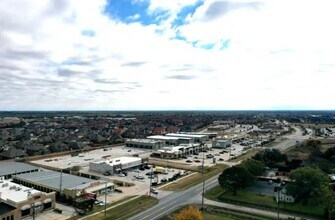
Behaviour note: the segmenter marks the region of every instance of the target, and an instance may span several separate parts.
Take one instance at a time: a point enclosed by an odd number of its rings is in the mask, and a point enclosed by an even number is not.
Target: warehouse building
[[[209,140],[209,136],[208,135],[200,134],[191,134],[175,133],[170,133],[165,135],[170,137],[187,138],[191,138],[193,143],[199,143],[203,144],[207,141]]]
[[[162,149],[156,151],[151,155],[153,156],[163,158],[179,158],[183,156],[193,155],[191,154],[196,153],[197,153],[203,150],[205,150],[206,146],[199,144],[182,144],[178,146],[165,147]]]
[[[0,219],[18,220],[28,216],[35,215],[44,211],[49,210],[55,208],[55,193],[53,192],[48,193],[42,192],[38,190],[30,188],[11,182],[2,178],[0,181],[0,215]]]
[[[231,146],[232,142],[231,140],[223,137],[220,137],[216,138],[216,139],[212,141],[212,147],[215,148],[227,148]]]
[[[152,136],[148,136],[147,139],[149,139],[159,141],[163,141],[165,146],[167,145],[170,146],[178,146],[179,144],[186,143],[193,143],[194,141],[194,139],[193,138],[185,137],[177,137],[167,136],[159,135],[156,135]]]
[[[59,198],[60,195],[65,198],[74,198],[80,193],[90,193],[96,195],[100,194],[107,189],[111,189],[114,188],[114,184],[109,182],[97,180],[90,179],[82,177],[64,173],[56,172],[57,171],[43,170],[45,171],[16,175],[14,178],[14,182],[20,184],[45,192],[56,192],[56,194]]]
[[[161,149],[164,145],[165,143],[163,141],[147,139],[129,139],[125,141],[126,147],[138,148],[145,149],[149,149],[156,150]]]
[[[0,177],[4,177],[4,179],[8,179],[12,178],[12,176],[20,174],[36,172],[39,171],[39,168],[35,166],[29,164],[18,162],[0,162]]]
[[[143,163],[141,158],[137,157],[118,157],[120,158],[115,158],[102,161],[98,162],[90,162],[89,166],[89,170],[95,172],[104,173],[109,172],[107,173],[113,174],[117,173],[121,171],[130,169],[135,168],[142,166]]]

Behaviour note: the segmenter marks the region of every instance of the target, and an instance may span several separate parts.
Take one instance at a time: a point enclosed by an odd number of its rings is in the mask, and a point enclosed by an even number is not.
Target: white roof
[[[148,143],[159,143],[159,141],[157,141],[149,139],[129,139],[125,141],[128,142],[133,142]]]
[[[170,133],[166,134],[166,136],[179,137],[185,138],[183,137],[192,138],[202,138],[207,136],[208,135],[193,134],[183,134],[177,133],[179,134],[175,133]]]
[[[33,189],[5,180],[1,180],[0,183],[0,191],[1,199],[2,201],[9,200],[13,201],[16,203],[22,202],[27,200],[28,198],[28,193],[30,190],[30,195],[34,195],[43,193],[43,192]]]
[[[153,136],[149,136],[146,138],[150,139],[154,139],[169,140],[178,140],[181,138],[175,137],[171,137],[160,135],[155,135]]]
[[[91,163],[103,164],[101,163],[106,163],[110,165],[111,166],[121,164],[123,164],[135,162],[141,162],[141,158],[137,157],[120,157],[118,158],[108,159],[103,161],[97,162],[93,162]]]

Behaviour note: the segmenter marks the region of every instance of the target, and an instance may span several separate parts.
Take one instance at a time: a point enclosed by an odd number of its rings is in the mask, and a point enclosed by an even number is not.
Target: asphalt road
[[[274,144],[273,147],[274,148],[276,148],[281,151],[284,152],[288,150],[292,147],[298,143],[296,142],[301,142],[307,139],[309,139],[310,136],[308,135],[303,136],[302,133],[301,129],[297,127],[293,127],[295,130],[296,131],[291,134],[282,136],[284,137],[281,137],[286,139],[284,140],[279,143]]]
[[[202,191],[203,182],[184,191],[171,193],[170,195],[160,200],[159,204],[129,219],[134,220],[139,220],[137,219],[145,220],[149,220],[158,219],[162,217],[184,205],[193,203],[197,203],[201,202],[201,196]],[[217,180],[218,175],[206,180],[206,185],[205,190],[208,190],[219,184]]]

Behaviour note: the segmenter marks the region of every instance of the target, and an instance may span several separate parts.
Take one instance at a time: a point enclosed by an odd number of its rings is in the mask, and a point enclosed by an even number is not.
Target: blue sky
[[[0,110],[217,110],[334,109],[335,103],[331,102],[335,77],[335,33],[330,28],[335,18],[333,1],[271,0],[146,0],[81,0],[47,0],[40,2],[20,0],[17,4],[10,0],[0,1],[1,20],[0,37],[2,44],[0,51]]]

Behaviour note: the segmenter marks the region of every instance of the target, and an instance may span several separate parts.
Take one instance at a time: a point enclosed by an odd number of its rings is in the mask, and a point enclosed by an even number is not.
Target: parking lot
[[[85,167],[89,165],[89,162],[105,160],[107,158],[114,158],[124,156],[130,156],[137,155],[142,157],[149,156],[151,152],[147,149],[127,148],[124,146],[119,146],[117,147],[112,147],[79,153],[79,155],[75,156],[68,155],[54,158],[31,161],[32,163],[58,168],[64,169],[69,168],[74,166],[78,166]]]

